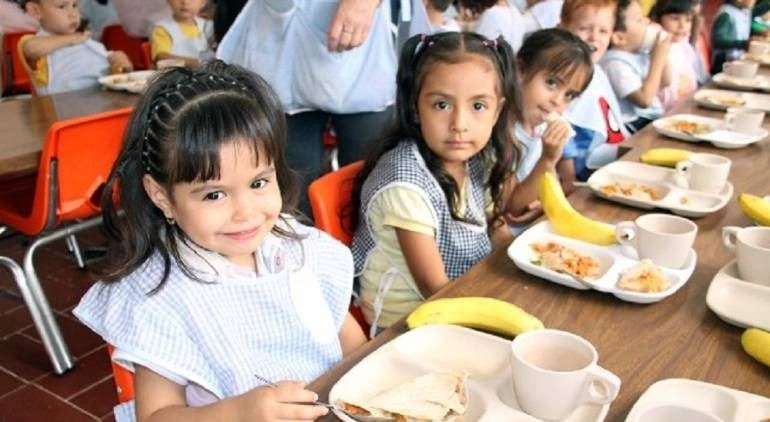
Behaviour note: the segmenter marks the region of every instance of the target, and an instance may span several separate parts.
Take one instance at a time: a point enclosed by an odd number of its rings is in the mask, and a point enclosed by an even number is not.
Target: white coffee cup
[[[668,33],[662,29],[662,27],[656,23],[649,23],[645,29],[644,37],[640,46],[638,50],[641,53],[649,53],[653,48],[659,39],[665,39],[668,35]]]
[[[597,365],[598,353],[591,343],[579,336],[568,332],[551,329],[543,329],[526,332],[515,337],[511,344],[511,368],[514,390],[519,406],[527,413],[537,418],[548,420],[558,420],[566,418],[579,406],[585,403],[590,403],[602,405],[612,402],[617,396],[622,381],[615,375]],[[593,383],[599,384],[602,388],[597,388]]]
[[[681,161],[676,164],[676,171],[675,182],[679,186],[694,190],[711,193],[720,193],[723,189],[727,181],[731,166],[731,160],[725,157],[719,155],[706,153],[694,153],[689,156],[687,160]]]
[[[729,249],[735,251],[739,276],[742,280],[765,285],[770,286],[770,227],[750,227],[742,228],[734,226],[725,226],[722,231],[722,239],[725,246]]]
[[[755,41],[750,41],[748,50],[751,55],[759,56],[764,55],[770,53],[770,43],[764,41],[754,40]]]
[[[759,63],[755,62],[748,61],[742,60],[737,60],[735,61],[725,62],[723,65],[723,71],[727,74],[734,77],[741,78],[751,78],[755,76],[757,72],[759,67]]]
[[[652,213],[640,216],[634,221],[626,221],[618,223],[615,228],[616,237],[619,243],[623,245],[633,247],[636,251],[639,259],[648,258],[658,265],[670,268],[679,269],[683,267],[688,258],[697,233],[697,225],[688,219],[667,214],[656,214]]]
[[[725,115],[725,120],[726,128],[731,131],[746,133],[756,133],[761,127],[765,117],[765,113],[766,112],[745,107],[729,107]]]

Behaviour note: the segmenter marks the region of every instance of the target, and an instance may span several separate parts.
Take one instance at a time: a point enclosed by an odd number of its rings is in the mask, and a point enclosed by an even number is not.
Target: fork
[[[395,417],[370,416],[353,414],[346,410],[341,408],[338,406],[330,403],[319,401],[315,401],[311,403],[304,402],[298,403],[292,403],[295,404],[312,405],[323,406],[332,411],[337,411],[358,422],[391,422],[395,421]],[[274,388],[277,387],[277,384],[257,374],[254,374],[255,377],[267,385]]]

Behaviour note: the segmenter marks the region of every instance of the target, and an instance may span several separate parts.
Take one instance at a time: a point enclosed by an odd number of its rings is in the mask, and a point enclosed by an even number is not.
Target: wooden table
[[[658,303],[643,305],[624,302],[611,295],[593,291],[579,291],[528,275],[517,268],[503,250],[497,250],[456,281],[439,292],[439,297],[478,296],[495,297],[517,304],[542,320],[546,327],[569,331],[584,337],[594,344],[599,353],[599,364],[618,375],[622,381],[620,393],[611,406],[606,421],[622,421],[641,394],[654,382],[667,378],[687,378],[709,382],[770,397],[770,370],[744,353],[739,342],[743,329],[725,323],[707,308],[705,300],[708,286],[713,276],[734,257],[721,243],[721,228],[727,225],[747,226],[753,223],[741,212],[735,199],[739,193],[746,192],[763,195],[770,193],[770,139],[739,150],[718,149],[706,143],[694,144],[663,138],[650,125],[626,142],[633,149],[621,158],[635,161],[650,147],[672,147],[720,154],[730,158],[733,164],[729,180],[735,185],[735,196],[724,209],[695,220],[700,229],[694,246],[698,254],[697,266],[688,283],[674,295]],[[574,207],[587,216],[612,223],[634,219],[645,211],[600,199],[586,189],[580,189],[569,197]],[[331,386],[360,359],[407,329],[402,321],[384,332],[315,381],[309,387],[325,399]],[[698,108],[689,100],[677,108],[677,112],[719,117],[723,114]]]
[[[96,89],[91,89],[44,96],[9,100],[0,103],[0,153],[0,177],[16,174],[33,172],[37,169],[41,150],[48,129],[53,123],[63,120],[131,106],[138,100],[139,95]]]

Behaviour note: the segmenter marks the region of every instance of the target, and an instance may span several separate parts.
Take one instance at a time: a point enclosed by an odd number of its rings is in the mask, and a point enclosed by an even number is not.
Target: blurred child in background
[[[213,26],[211,21],[197,16],[206,4],[206,0],[167,0],[172,12],[172,17],[156,22],[150,38],[152,59],[157,64],[159,60],[174,59],[183,60],[186,67],[196,67],[200,65],[201,57],[206,55],[210,51],[209,41],[213,39]]]
[[[739,59],[746,51],[751,34],[752,16],[752,9],[756,0],[727,0],[720,8],[713,22],[711,36],[712,57],[711,74],[721,73],[724,62]]]

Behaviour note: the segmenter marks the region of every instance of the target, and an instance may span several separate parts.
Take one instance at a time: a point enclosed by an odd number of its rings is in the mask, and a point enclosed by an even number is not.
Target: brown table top
[[[0,146],[0,177],[11,174],[32,172],[37,169],[42,145],[49,127],[57,121],[133,106],[138,99],[139,95],[96,89],[91,89],[44,96],[9,100],[0,103]]]
[[[517,304],[543,321],[546,327],[570,331],[588,339],[599,351],[599,364],[618,375],[622,381],[620,393],[611,406],[606,421],[622,421],[641,394],[654,382],[668,378],[688,378],[717,384],[770,397],[770,370],[744,353],[739,342],[743,329],[727,324],[707,308],[705,299],[709,283],[720,268],[734,257],[721,243],[721,228],[727,225],[747,226],[753,223],[741,211],[735,199],[739,193],[747,192],[762,195],[770,194],[770,140],[735,150],[718,149],[706,143],[693,144],[664,138],[657,135],[651,124],[625,143],[632,148],[622,159],[636,161],[643,152],[652,147],[670,147],[721,154],[731,159],[733,164],[729,180],[735,185],[735,196],[722,210],[694,220],[700,229],[694,247],[698,255],[698,264],[688,283],[674,295],[657,303],[643,305],[624,302],[614,296],[596,291],[579,291],[532,276],[518,269],[502,250],[498,250],[437,294],[442,297],[473,296],[495,297]],[[634,219],[645,211],[600,199],[586,189],[579,189],[569,198],[574,207],[587,216],[611,223]],[[385,331],[313,382],[309,387],[326,400],[330,387],[356,363],[383,344],[407,330],[403,321]],[[676,111],[719,117],[721,113],[698,108],[689,99]]]

